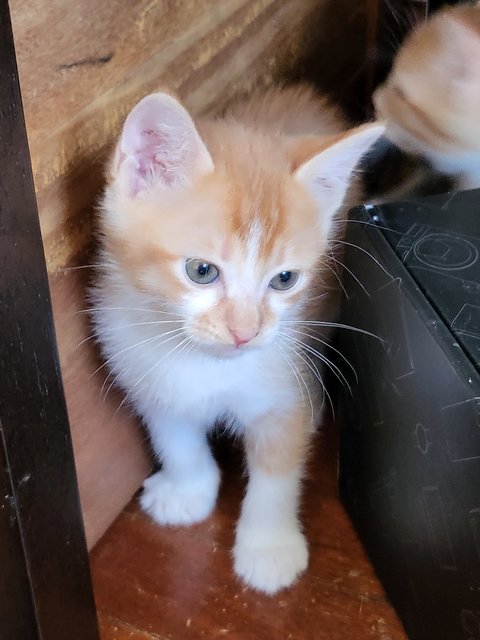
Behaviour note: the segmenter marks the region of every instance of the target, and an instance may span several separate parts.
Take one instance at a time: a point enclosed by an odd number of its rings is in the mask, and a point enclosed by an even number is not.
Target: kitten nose
[[[232,336],[237,347],[247,343],[254,339],[258,335],[259,331],[255,326],[254,328],[240,329],[233,329],[229,328],[230,333]]]

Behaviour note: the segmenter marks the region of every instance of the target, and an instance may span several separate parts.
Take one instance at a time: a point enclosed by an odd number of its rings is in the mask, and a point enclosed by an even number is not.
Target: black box
[[[344,280],[345,292],[341,322],[369,333],[340,329],[340,350],[356,369],[358,379],[340,393],[340,492],[377,571],[412,640],[480,640],[480,189],[409,202],[376,206],[368,205],[354,210],[347,226]]]

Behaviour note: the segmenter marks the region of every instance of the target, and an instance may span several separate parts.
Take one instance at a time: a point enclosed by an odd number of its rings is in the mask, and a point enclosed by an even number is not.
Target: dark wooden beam
[[[0,2],[0,382],[0,560],[0,636],[10,640],[60,640],[99,640],[69,427],[60,372],[52,313],[18,78],[8,2]]]

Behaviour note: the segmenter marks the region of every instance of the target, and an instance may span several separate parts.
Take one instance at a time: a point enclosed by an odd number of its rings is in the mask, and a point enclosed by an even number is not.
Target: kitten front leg
[[[310,422],[301,410],[289,416],[272,413],[248,428],[246,438],[249,481],[236,534],[234,553],[235,572],[251,587],[272,594],[292,584],[298,575],[306,569],[308,562],[307,544],[298,520],[298,503],[305,456],[309,438]]]
[[[153,447],[162,464],[162,469],[147,479],[144,483],[140,502],[142,507],[157,523],[167,525],[188,525],[202,520],[208,517],[215,506],[220,480],[220,472],[209,447],[205,428],[186,418],[160,413],[153,416],[147,422]]]

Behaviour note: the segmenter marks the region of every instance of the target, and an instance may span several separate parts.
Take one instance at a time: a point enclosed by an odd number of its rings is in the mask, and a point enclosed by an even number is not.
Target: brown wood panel
[[[157,0],[138,0],[131,2],[120,0],[71,2],[67,0],[11,0],[11,6],[16,40],[19,46],[18,61],[21,72],[30,138],[34,144],[51,137],[69,125],[69,121],[93,101],[99,98],[111,88],[132,81],[132,75],[140,85],[146,79],[139,68],[153,57],[154,75],[162,74],[165,66],[200,38],[214,30],[216,26],[247,4],[244,0],[228,0],[219,4],[213,12],[211,0],[170,0],[166,2]],[[269,0],[256,3],[258,12]]]
[[[92,546],[144,480],[152,467],[144,433],[137,420],[126,407],[119,410],[122,398],[120,394],[113,389],[107,392],[110,378],[103,387],[107,373],[88,338],[91,334],[86,308],[85,292],[87,279],[85,270],[65,269],[51,278],[52,300],[56,322],[57,339],[63,348],[60,355],[64,386],[72,431],[78,479],[88,546]]]
[[[342,640],[349,639],[407,640],[402,627],[387,600],[346,514],[337,497],[336,431],[328,427],[319,439],[312,459],[303,510],[303,519],[310,545],[311,561],[307,572],[294,587],[270,598],[244,588],[232,574],[230,552],[244,484],[240,454],[228,444],[222,444],[218,451],[224,475],[224,482],[216,511],[207,521],[189,528],[162,528],[155,525],[131,502],[91,554],[91,566],[103,640],[207,638],[231,637],[237,640]]]
[[[99,617],[99,622],[101,638],[111,640],[153,640],[164,640],[160,635],[153,636],[146,632],[141,631],[116,619],[115,617],[107,616],[100,614]]]

